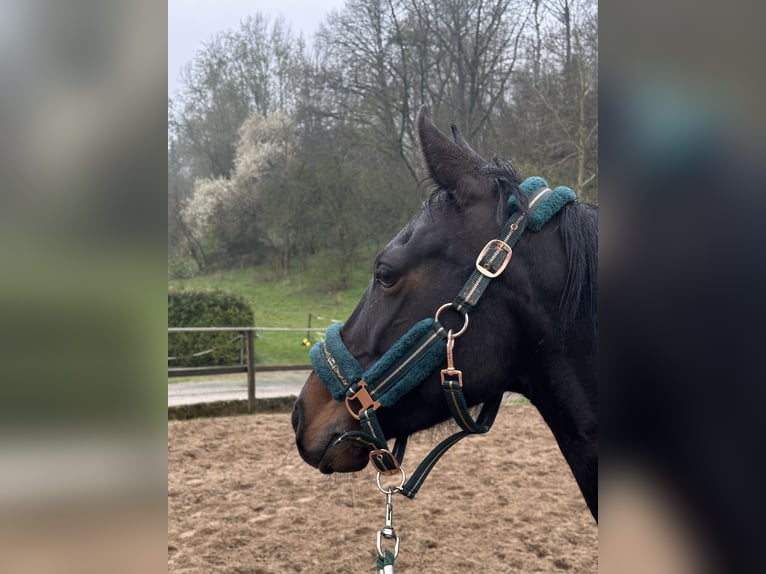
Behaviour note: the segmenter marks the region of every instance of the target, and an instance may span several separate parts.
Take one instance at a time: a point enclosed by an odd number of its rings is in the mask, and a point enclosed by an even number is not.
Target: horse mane
[[[597,343],[598,318],[597,309],[597,251],[598,245],[597,206],[576,201],[563,207],[558,217],[559,230],[563,243],[567,265],[567,275],[559,306],[561,330],[564,344],[592,340],[594,349]],[[497,183],[498,200],[497,217],[498,223],[502,225],[508,218],[507,200],[513,195],[518,209],[527,212],[529,197],[520,187],[522,178],[510,161],[496,155],[489,164],[480,167],[480,172]],[[429,210],[433,202],[448,199],[455,200],[454,196],[436,185],[424,203],[424,209]],[[458,139],[456,143],[475,158],[481,159],[468,145]],[[428,182],[428,177],[420,183]]]
[[[597,220],[598,206],[576,201],[567,205],[562,209],[559,219],[559,227],[568,267],[565,285],[560,302],[561,325],[565,343],[576,341],[592,341],[593,349],[597,347],[598,315],[598,278],[597,274],[598,260],[598,224]]]
[[[498,220],[501,224],[508,218],[507,207],[508,199],[513,196],[518,207],[522,211],[526,213],[528,206],[528,195],[519,187],[522,181],[521,177],[511,162],[499,156],[495,155],[491,163],[482,168],[482,172],[487,176],[493,178],[497,183],[497,189],[500,196],[498,206]]]
[[[559,215],[559,230],[564,248],[567,265],[567,275],[559,305],[561,333],[565,345],[580,341],[591,341],[595,351],[597,343],[598,319],[597,299],[598,285],[597,269],[598,265],[597,255],[598,241],[597,206],[576,201],[565,206]],[[522,179],[510,161],[496,155],[490,164],[481,169],[484,174],[496,180],[499,194],[498,211],[498,221],[502,224],[507,218],[507,200],[513,196],[519,209],[527,212],[529,196],[519,187]]]

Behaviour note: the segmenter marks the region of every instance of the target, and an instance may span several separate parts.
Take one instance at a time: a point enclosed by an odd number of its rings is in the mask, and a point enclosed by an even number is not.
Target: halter
[[[369,460],[378,472],[378,488],[387,496],[386,525],[378,534],[379,571],[384,572],[387,565],[393,568],[393,561],[398,553],[399,540],[391,523],[392,494],[398,492],[410,498],[414,498],[428,475],[441,457],[450,447],[469,434],[482,434],[489,431],[499,410],[502,395],[484,403],[477,418],[472,418],[463,391],[462,372],[454,367],[453,350],[455,342],[468,328],[469,316],[492,280],[500,276],[511,260],[514,246],[526,228],[537,231],[566,204],[575,200],[575,192],[564,186],[551,190],[543,178],[531,177],[518,186],[529,196],[528,209],[521,209],[512,195],[507,202],[510,215],[498,238],[490,240],[477,256],[474,270],[453,301],[440,306],[434,316],[416,323],[376,362],[365,371],[347,348],[340,337],[341,323],[328,327],[325,341],[316,343],[310,351],[312,366],[335,400],[344,401],[350,415],[359,421],[362,430],[345,432],[334,444],[346,441],[355,442],[369,451]],[[446,368],[441,370],[441,385],[452,416],[461,429],[438,444],[418,466],[407,481],[401,466],[405,453],[407,438],[398,438],[390,451],[376,414],[377,409],[390,407],[427,378],[446,359]],[[463,316],[463,326],[456,332],[446,329],[439,320],[442,313],[450,308]],[[380,475],[394,475],[398,473],[401,478],[399,486],[383,488],[380,482]],[[395,540],[394,553],[381,549],[381,536]]]
[[[462,373],[453,367],[452,352],[455,340],[468,329],[469,314],[479,301],[491,281],[501,275],[511,260],[514,246],[526,228],[536,231],[567,203],[575,200],[575,194],[571,189],[561,186],[552,191],[541,177],[531,177],[519,186],[530,198],[527,210],[520,209],[512,195],[508,201],[510,216],[498,238],[490,240],[478,255],[473,272],[454,300],[441,306],[433,317],[416,323],[374,364],[365,371],[347,348],[340,337],[341,324],[334,324],[327,329],[325,341],[316,343],[310,351],[312,366],[335,400],[344,401],[351,415],[361,423],[362,431],[345,432],[336,442],[353,441],[370,451],[370,463],[384,475],[397,474],[406,449],[406,439],[397,439],[393,450],[389,450],[376,415],[377,408],[392,406],[403,396],[415,388],[447,359],[447,368],[441,371],[442,387],[452,415],[462,430],[438,444],[403,486],[400,492],[413,499],[427,475],[441,456],[454,444],[468,434],[485,433],[491,427],[500,405],[500,398],[485,403],[477,419],[471,418],[463,392]],[[458,332],[446,329],[439,321],[441,314],[450,308],[461,314],[465,322]]]

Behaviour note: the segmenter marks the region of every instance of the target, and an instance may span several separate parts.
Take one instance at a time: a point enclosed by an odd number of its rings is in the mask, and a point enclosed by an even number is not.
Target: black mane
[[[576,341],[592,341],[595,349],[598,329],[597,300],[597,249],[598,245],[597,206],[576,201],[564,207],[559,216],[558,223],[568,265],[565,285],[560,302],[561,329],[565,345]],[[482,174],[496,181],[498,196],[498,222],[501,226],[508,218],[507,202],[512,195],[518,207],[525,212],[528,208],[529,197],[520,187],[521,177],[511,162],[496,155],[490,163],[479,168]],[[453,193],[440,187],[434,183],[434,187],[424,203],[424,209],[429,210],[434,202],[456,199]],[[475,154],[469,147],[468,152]]]
[[[597,274],[598,261],[597,257],[598,241],[597,206],[576,201],[567,205],[563,208],[559,217],[559,229],[564,247],[567,264],[567,275],[565,285],[560,302],[561,328],[565,344],[580,341],[592,342],[594,351],[597,344],[598,319],[597,306],[598,279]],[[482,172],[497,181],[497,187],[501,197],[498,213],[501,222],[506,220],[508,216],[506,207],[508,198],[512,195],[521,210],[527,211],[529,197],[519,186],[522,180],[512,163],[496,155],[491,164],[484,167]]]
[[[592,341],[594,349],[597,345],[598,319],[598,276],[597,272],[598,260],[598,237],[597,206],[576,201],[565,206],[559,217],[559,227],[564,247],[568,267],[565,285],[560,302],[560,310],[562,322],[562,330],[566,343],[577,339],[584,341]]]

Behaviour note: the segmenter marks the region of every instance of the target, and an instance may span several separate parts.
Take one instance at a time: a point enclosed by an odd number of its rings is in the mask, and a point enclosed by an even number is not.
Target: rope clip
[[[443,386],[446,378],[447,379],[453,380],[457,378],[458,385],[462,388],[463,384],[462,379],[462,371],[454,368],[453,349],[456,335],[454,335],[452,330],[449,330],[447,337],[446,349],[447,359],[447,368],[441,370],[441,382]]]

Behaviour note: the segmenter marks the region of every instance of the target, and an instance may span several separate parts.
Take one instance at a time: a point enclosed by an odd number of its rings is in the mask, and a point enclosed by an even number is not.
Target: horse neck
[[[556,439],[560,449],[571,469],[591,512],[597,519],[597,443],[597,384],[595,376],[595,355],[577,358],[560,350],[540,356],[531,370],[527,392],[529,399],[537,408]]]

